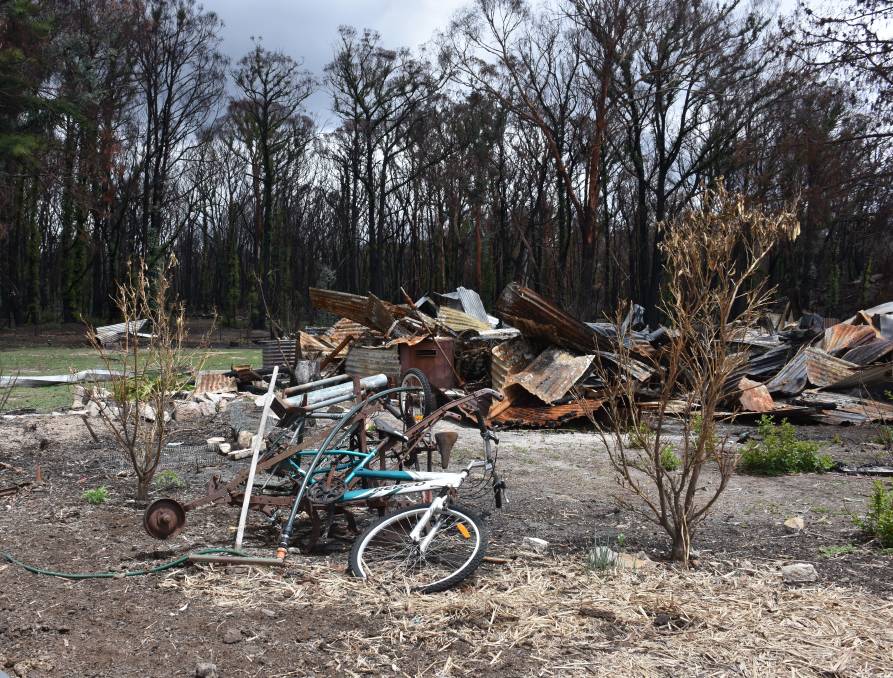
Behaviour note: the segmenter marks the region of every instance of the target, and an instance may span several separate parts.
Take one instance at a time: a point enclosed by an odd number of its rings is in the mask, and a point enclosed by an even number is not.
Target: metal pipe
[[[308,406],[312,405],[348,394],[353,395],[353,383],[343,383],[337,385],[316,390],[306,394]],[[372,390],[386,387],[389,379],[383,373],[366,377],[360,380],[360,386],[362,390]],[[290,405],[302,406],[303,402],[303,393],[286,399]]]
[[[351,376],[347,374],[343,374],[310,382],[292,387],[287,388],[283,391],[286,396],[290,396],[328,386],[345,382],[351,380]]]

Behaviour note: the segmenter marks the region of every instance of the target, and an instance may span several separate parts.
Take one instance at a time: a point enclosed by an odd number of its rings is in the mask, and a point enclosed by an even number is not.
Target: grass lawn
[[[57,375],[90,368],[101,368],[106,367],[91,348],[34,347],[0,351],[0,375]],[[33,408],[42,413],[62,407],[70,407],[72,399],[72,385],[60,385],[30,388],[20,387],[12,389],[6,410]],[[210,349],[203,369],[216,370],[227,370],[234,364],[250,364],[258,368],[262,364],[261,350],[248,348]],[[184,349],[187,353],[195,356],[196,362],[207,352],[203,349]]]

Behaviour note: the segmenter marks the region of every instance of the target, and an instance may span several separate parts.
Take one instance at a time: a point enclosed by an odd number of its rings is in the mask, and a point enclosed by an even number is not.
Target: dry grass
[[[383,590],[313,561],[302,564],[298,579],[274,571],[254,569],[237,576],[212,569],[170,576],[162,585],[180,589],[187,598],[205,597],[220,606],[300,608],[315,605],[344,621],[344,631],[325,645],[336,675],[403,674],[409,676],[514,675],[568,676],[585,675],[638,676],[868,676],[893,675],[893,604],[861,591],[830,587],[790,588],[782,584],[776,569],[738,570],[729,573],[676,570],[659,566],[597,575],[586,571],[576,560],[537,560],[485,568],[473,583],[452,592],[426,596]],[[429,658],[422,664],[403,660],[410,649]]]

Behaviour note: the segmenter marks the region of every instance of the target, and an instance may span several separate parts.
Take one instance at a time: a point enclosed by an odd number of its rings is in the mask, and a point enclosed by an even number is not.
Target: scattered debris
[[[798,532],[802,531],[805,527],[805,522],[803,518],[799,516],[795,516],[790,518],[789,518],[784,521],[784,526],[793,531]]]
[[[537,553],[543,554],[549,550],[550,545],[548,541],[540,538],[527,536],[523,538],[523,543],[525,546],[530,548]]]
[[[785,583],[809,583],[817,581],[818,576],[814,566],[809,563],[791,563],[793,564],[784,565],[781,569],[782,578]]]

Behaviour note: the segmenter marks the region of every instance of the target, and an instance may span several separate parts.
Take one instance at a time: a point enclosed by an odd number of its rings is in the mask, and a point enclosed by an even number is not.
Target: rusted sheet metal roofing
[[[829,392],[805,391],[799,396],[798,401],[804,404],[821,407],[820,418],[828,423],[843,425],[876,422],[888,422],[893,421],[893,405],[884,402]]]
[[[867,365],[881,359],[893,352],[893,341],[881,338],[877,338],[872,341],[855,347],[847,351],[841,358],[859,365]]]
[[[742,371],[749,376],[754,377],[766,376],[778,372],[787,362],[792,351],[790,345],[782,345],[749,359]]]
[[[389,325],[393,322],[392,317],[403,317],[406,313],[406,308],[380,300],[373,296],[363,296],[330,290],[310,288],[309,293],[311,303],[315,308],[378,330],[384,332],[390,329]]]
[[[532,290],[512,282],[503,291],[497,303],[497,315],[508,324],[519,329],[525,336],[543,341],[550,344],[590,354],[595,348],[610,350],[613,343],[609,338],[599,336],[593,328],[568,314]]]
[[[236,392],[237,388],[236,379],[221,372],[202,371],[196,377],[193,395],[197,396],[208,392],[213,393]]]
[[[853,363],[831,356],[820,349],[812,347],[805,347],[776,374],[766,385],[771,393],[781,393],[787,395],[796,395],[803,391],[809,384],[819,387],[829,387],[846,380],[858,372],[858,366]]]
[[[877,364],[863,367],[856,369],[852,374],[841,379],[827,386],[827,388],[838,390],[842,390],[862,386],[866,386],[881,383],[889,380],[893,365],[889,364]]]
[[[494,389],[501,390],[509,376],[522,370],[529,365],[536,356],[536,352],[525,339],[519,337],[502,343],[493,348],[491,355],[491,381]]]
[[[787,395],[796,395],[802,392],[806,388],[808,379],[806,372],[806,365],[807,359],[805,350],[801,350],[788,362],[781,369],[766,385],[770,393],[781,393]]]
[[[819,387],[828,387],[838,383],[852,376],[859,367],[854,364],[832,356],[816,348],[810,347],[805,350],[806,358],[806,373],[810,384]]]
[[[487,322],[479,320],[466,313],[454,309],[447,306],[440,306],[438,313],[438,319],[450,329],[459,332],[466,330],[477,330],[475,331],[489,330],[490,326]]]
[[[367,327],[359,323],[346,318],[342,318],[326,331],[324,336],[333,346],[337,346],[348,336],[353,336],[356,340],[372,332]]]
[[[871,326],[865,325],[852,325],[840,323],[825,330],[822,342],[822,348],[829,353],[833,353],[839,351],[851,348],[873,340],[877,336],[874,330]]]
[[[553,403],[563,398],[574,385],[589,369],[594,358],[592,355],[576,356],[559,348],[551,347],[542,352],[524,369],[508,377],[504,383],[503,390],[513,387],[522,388],[546,403]]]
[[[618,357],[616,353],[604,351],[599,351],[596,354],[599,359],[609,362],[618,367],[624,370],[626,374],[638,381],[643,382],[647,381],[653,374],[654,370],[646,364],[631,357],[627,357],[622,366],[618,361]]]
[[[585,399],[562,405],[542,406],[513,406],[501,412],[491,419],[491,423],[500,425],[542,427],[556,427],[573,420],[588,416],[600,408],[603,400]]]
[[[394,384],[399,382],[401,372],[398,347],[381,348],[353,346],[350,350],[345,361],[345,373],[362,377],[378,374],[385,374]]]

